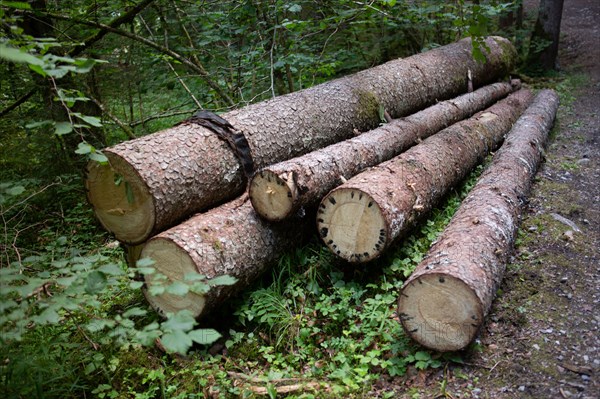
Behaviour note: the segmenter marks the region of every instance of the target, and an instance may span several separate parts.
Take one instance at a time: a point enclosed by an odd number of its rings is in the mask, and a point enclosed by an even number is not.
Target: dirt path
[[[479,343],[463,356],[468,365],[451,367],[432,373],[416,373],[405,382],[411,387],[404,397],[476,398],[600,398],[600,0],[564,0],[559,64],[580,86],[571,100],[562,102],[545,163],[538,173],[523,220],[517,250],[508,268],[498,296],[482,332]]]

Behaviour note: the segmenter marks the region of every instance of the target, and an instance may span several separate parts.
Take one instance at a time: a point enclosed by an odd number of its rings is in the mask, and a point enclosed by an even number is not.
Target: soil
[[[562,20],[559,63],[564,73],[581,82],[571,101],[563,101],[558,113],[545,161],[538,172],[522,222],[514,256],[509,264],[497,297],[477,342],[462,354],[463,364],[451,363],[441,369],[423,372],[412,371],[400,381],[395,381],[397,397],[441,398],[600,398],[600,0],[565,0]],[[536,13],[537,1],[525,1],[526,10]],[[382,381],[382,392],[387,383]]]

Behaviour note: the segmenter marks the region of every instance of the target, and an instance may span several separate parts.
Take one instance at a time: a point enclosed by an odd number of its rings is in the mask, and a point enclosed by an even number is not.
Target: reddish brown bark
[[[317,218],[319,234],[331,251],[350,262],[365,262],[378,257],[397,238],[404,233],[445,194],[448,189],[461,181],[472,168],[484,159],[487,154],[497,148],[512,125],[531,101],[532,95],[528,90],[521,90],[467,120],[455,124],[396,157],[356,176],[332,191],[320,203]]]
[[[366,131],[378,126],[380,106],[393,117],[404,116],[435,102],[465,92],[467,88],[467,71],[471,70],[476,87],[491,81],[508,72],[516,60],[515,48],[504,38],[491,37],[486,40],[491,50],[486,63],[475,62],[472,57],[470,40],[464,40],[404,59],[398,60],[343,78],[224,114],[224,118],[246,135],[256,167],[260,167],[294,157],[351,137],[358,131]],[[115,146],[103,151],[110,161],[110,166],[90,164],[87,185],[90,200],[101,223],[121,241],[131,244],[140,243],[189,215],[234,197],[244,190],[244,180],[240,166],[230,149],[213,134],[200,126],[183,125]],[[124,180],[119,186],[114,185],[115,180]]]
[[[521,213],[521,209],[542,156],[544,146],[558,107],[558,96],[551,89],[540,93],[532,104],[514,126],[502,148],[495,155],[492,163],[482,175],[445,230],[405,284],[398,301],[400,319],[407,334],[424,346],[441,351],[450,351],[463,349],[473,340],[489,309],[503,274],[508,257],[512,249]]]
[[[391,122],[359,136],[292,159],[275,164],[264,168],[255,175],[249,186],[249,194],[253,205],[258,214],[267,220],[276,221],[292,216],[303,206],[314,205],[333,188],[367,168],[388,160],[440,130],[448,126],[472,115],[476,112],[487,107],[508,94],[515,88],[520,88],[520,82],[515,81],[511,83],[497,83],[481,88],[474,92],[437,104],[415,114]]]
[[[168,278],[166,285],[176,282],[186,282],[186,275],[201,275],[209,279],[224,275],[228,275],[237,278],[237,284],[230,286],[213,286],[208,292],[201,294],[190,292],[183,296],[164,293],[156,296],[150,295],[149,290],[145,291],[148,301],[160,314],[173,313],[185,309],[200,317],[221,303],[230,296],[246,287],[287,250],[302,242],[311,230],[308,226],[312,219],[307,217],[273,225],[261,220],[254,211],[246,195],[236,200],[193,217],[185,222],[154,237],[146,243],[141,252],[141,258],[153,258],[155,270]],[[152,286],[156,278],[155,274],[146,276],[147,287]]]

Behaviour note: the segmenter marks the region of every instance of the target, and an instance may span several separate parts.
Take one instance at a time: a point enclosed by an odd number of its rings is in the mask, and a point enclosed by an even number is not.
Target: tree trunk
[[[472,58],[470,40],[464,40],[401,60],[397,60],[353,75],[224,114],[224,118],[246,135],[256,167],[261,167],[300,155],[353,136],[354,132],[370,130],[378,125],[380,106],[394,117],[404,116],[435,102],[467,91],[467,70],[471,70],[477,87],[508,73],[516,58],[514,47],[506,39],[491,37],[486,40],[491,50],[486,63],[477,63]],[[211,132],[199,126],[186,124],[103,150],[109,160],[110,166],[89,163],[87,183],[90,201],[101,223],[121,241],[131,244],[140,243],[189,215],[238,195],[244,188],[242,169],[230,149]]]
[[[532,94],[526,90],[520,90],[470,119],[458,123],[429,138],[399,156],[357,175],[329,193],[321,202],[317,215],[319,234],[332,252],[350,262],[364,262],[377,258],[397,238],[406,231],[441,198],[449,188],[458,183],[490,152],[500,145],[504,135],[531,101]]]
[[[545,90],[539,94],[531,106],[515,124],[502,148],[496,154],[492,163],[480,178],[443,233],[404,285],[398,301],[400,321],[410,337],[426,347],[440,351],[462,350],[474,339],[491,305],[495,293],[502,278],[508,257],[513,245],[521,213],[521,209],[542,156],[544,146],[558,107],[558,96],[552,90]]]
[[[562,17],[563,0],[540,0],[538,16],[531,39],[529,60],[532,67],[538,66],[545,69],[557,69],[557,60],[561,21]]]
[[[397,119],[369,132],[296,158],[281,162],[264,168],[254,176],[249,187],[250,198],[257,213],[267,220],[276,221],[290,217],[303,206],[314,205],[333,188],[365,169],[390,159],[410,147],[447,126],[470,116],[513,91],[513,86],[509,83],[496,83],[468,94],[437,104],[417,113],[402,119]],[[520,87],[520,82],[514,80],[515,89]]]
[[[228,275],[237,278],[238,282],[230,286],[214,286],[204,293],[190,292],[182,296],[166,293],[154,296],[150,294],[150,290],[157,280],[156,274],[146,275],[147,288],[145,294],[152,307],[162,314],[172,313],[182,310],[190,310],[195,317],[199,317],[212,309],[233,294],[246,287],[272,263],[279,259],[283,252],[300,243],[312,231],[308,226],[312,219],[308,217],[292,219],[288,222],[273,224],[262,221],[254,211],[246,195],[234,201],[195,216],[183,223],[152,238],[143,248],[141,254],[142,258],[152,258],[155,262],[153,266],[160,275],[168,276],[167,284],[177,282],[181,283],[198,281],[189,276],[203,276],[207,279]]]

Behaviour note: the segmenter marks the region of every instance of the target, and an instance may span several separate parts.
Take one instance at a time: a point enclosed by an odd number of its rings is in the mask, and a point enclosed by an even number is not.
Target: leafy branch
[[[200,62],[196,59],[191,60],[176,52],[164,46],[136,34],[104,24],[92,21],[84,20],[60,14],[46,12],[40,14],[50,18],[72,22],[79,24],[97,28],[134,40],[154,49],[178,61],[182,64],[194,71],[203,78],[208,85],[230,106],[236,105],[231,98],[216,82],[211,79],[210,74]]]

